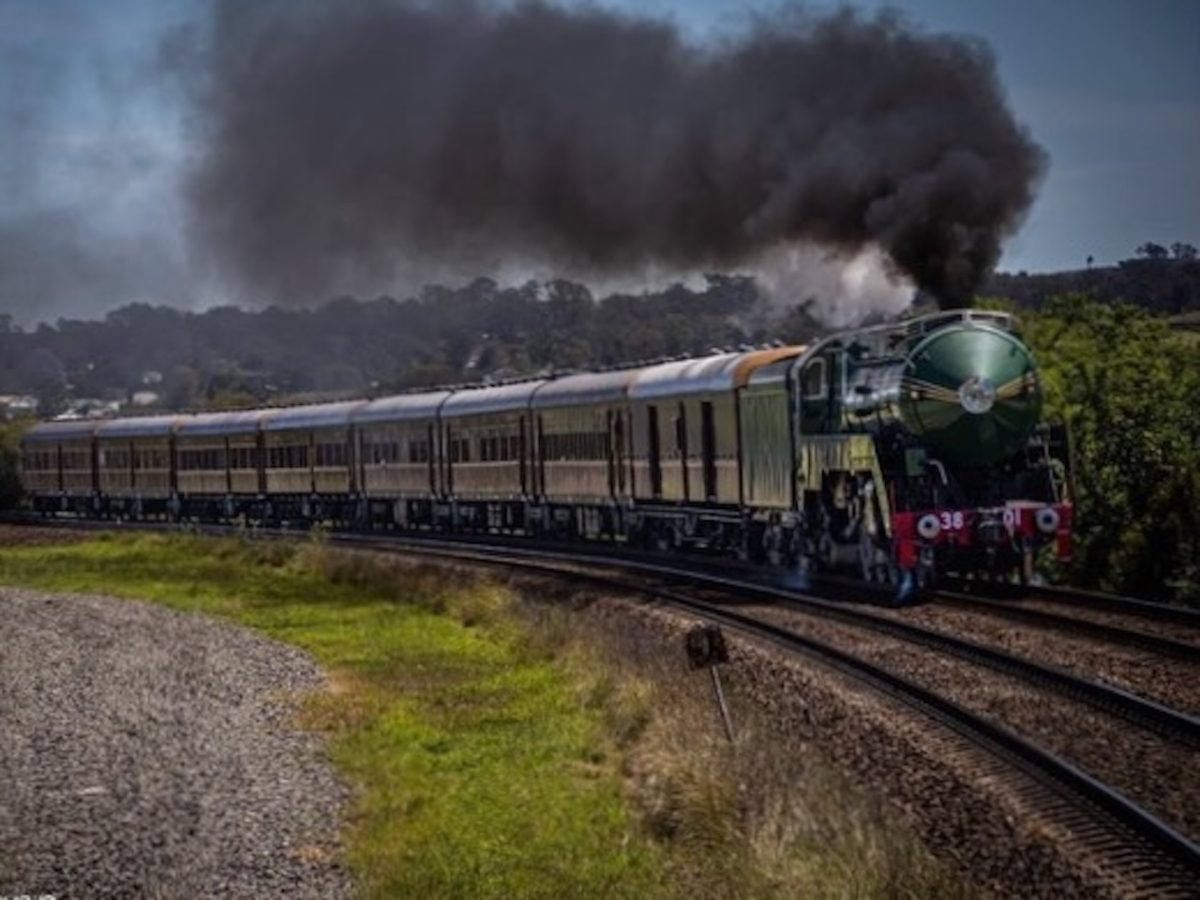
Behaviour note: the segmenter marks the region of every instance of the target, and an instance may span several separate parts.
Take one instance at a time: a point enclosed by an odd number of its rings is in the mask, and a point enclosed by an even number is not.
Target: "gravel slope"
[[[339,814],[348,794],[325,759],[320,738],[294,729],[295,694],[321,688],[323,674],[305,653],[227,624],[146,604],[101,597],[60,596],[0,587],[0,895],[50,893],[58,897],[340,897],[351,895],[348,877],[338,864]]]

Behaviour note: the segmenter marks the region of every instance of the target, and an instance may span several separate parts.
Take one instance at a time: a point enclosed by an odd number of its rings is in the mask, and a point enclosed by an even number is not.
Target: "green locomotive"
[[[802,460],[806,443],[817,442],[824,449],[818,471],[797,473],[810,487],[804,500],[810,555],[830,566],[855,555],[864,578],[899,582],[908,577],[922,584],[938,571],[993,578],[1031,578],[1036,551],[1053,541],[1060,556],[1069,556],[1071,507],[1064,433],[1041,422],[1042,395],[1036,367],[1009,315],[980,311],[958,311],[926,316],[898,324],[836,334],[802,356],[796,390]],[[870,436],[870,448],[855,441],[858,435]]]

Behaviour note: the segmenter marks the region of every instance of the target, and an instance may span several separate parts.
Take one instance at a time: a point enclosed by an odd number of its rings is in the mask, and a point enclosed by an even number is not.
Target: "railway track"
[[[599,586],[640,593],[674,608],[817,661],[928,716],[1029,778],[1023,797],[1101,858],[1117,862],[1122,872],[1158,896],[1194,896],[1194,887],[1200,878],[1200,847],[1158,816],[1135,803],[1119,791],[1017,733],[905,677],[836,646],[738,610],[746,592],[786,601],[789,607],[830,612],[831,602],[785,591],[643,561],[622,560],[615,565],[621,571],[639,576],[638,580],[585,570],[602,561],[591,555],[439,542],[425,539],[396,543],[352,536],[343,543],[360,548],[393,552],[400,548],[460,560],[509,566],[541,573],[568,574]],[[849,615],[860,624],[870,618],[873,626],[1011,673],[1036,676],[1079,698],[1136,721],[1141,725],[1195,745],[1200,739],[1200,722],[1138,698],[1015,659],[1002,660],[1000,654],[921,629],[896,628],[894,621],[876,620],[859,609]],[[646,575],[678,580],[734,594],[734,603],[697,597],[695,593],[644,582]]]
[[[1200,610],[1147,601],[1105,593],[1050,586],[1037,586],[1028,591],[1033,599],[1075,610],[1085,609],[1102,610],[1133,618],[1178,624],[1200,631]]]
[[[1112,644],[1122,645],[1193,663],[1200,663],[1200,643],[1187,642],[1162,633],[1143,630],[1113,618],[1108,621],[1097,618],[1092,611],[1081,606],[1082,600],[1065,601],[1072,614],[1053,611],[1033,605],[1043,598],[1037,593],[1032,600],[987,598],[959,591],[938,590],[934,595],[934,601],[943,605],[986,613],[990,615],[1047,629],[1096,638]],[[1154,621],[1200,630],[1200,619],[1193,621],[1192,611],[1125,599],[1128,605],[1121,610],[1121,615],[1155,616]],[[1144,606],[1156,610],[1153,614],[1141,611]],[[1130,609],[1140,610],[1131,614]]]
[[[413,553],[583,579],[594,584],[640,594],[750,637],[816,660],[932,718],[1028,778],[1025,798],[1086,846],[1098,858],[1115,860],[1123,873],[1148,890],[1164,896],[1194,896],[1194,885],[1200,882],[1200,848],[1161,817],[1132,801],[1127,795],[1006,726],[976,712],[915,681],[830,643],[737,609],[749,600],[883,634],[1049,690],[1189,748],[1200,746],[1200,720],[1126,691],[948,634],[901,621],[865,607],[839,603],[794,590],[655,561],[490,542],[484,538],[464,541],[425,536],[381,537],[335,533],[330,541],[364,550]],[[270,537],[295,537],[295,532],[263,532]],[[697,592],[714,593],[721,599],[704,599]]]

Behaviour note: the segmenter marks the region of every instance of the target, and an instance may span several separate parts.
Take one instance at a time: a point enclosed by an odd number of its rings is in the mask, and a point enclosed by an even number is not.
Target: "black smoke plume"
[[[201,102],[199,161],[189,185],[194,237],[233,281],[266,299],[306,301],[337,291],[384,285],[404,270],[478,275],[527,262],[550,265],[562,276],[612,275],[631,271],[733,269],[782,244],[815,243],[849,254],[877,243],[898,269],[947,303],[966,302],[1031,203],[1043,156],[1009,111],[988,49],[971,39],[921,33],[892,13],[868,19],[849,10],[821,17],[793,6],[754,19],[741,33],[707,46],[691,46],[672,26],[588,7],[567,9],[535,2],[499,7],[470,2],[241,2],[217,2],[209,43],[193,58]]]

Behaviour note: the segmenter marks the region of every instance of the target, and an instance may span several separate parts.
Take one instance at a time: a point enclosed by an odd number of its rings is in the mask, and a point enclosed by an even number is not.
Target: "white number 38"
[[[964,514],[960,511],[944,511],[940,513],[940,523],[941,529],[946,531],[955,530],[962,530],[964,526]]]

